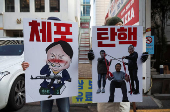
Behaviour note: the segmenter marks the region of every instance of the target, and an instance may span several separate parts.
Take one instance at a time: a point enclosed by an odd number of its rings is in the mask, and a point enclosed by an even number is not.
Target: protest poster
[[[26,98],[26,102],[34,102],[38,101],[55,99],[60,98],[66,97],[77,96],[78,94],[78,82],[77,84],[78,76],[78,24],[74,22],[67,22],[51,20],[30,19],[24,18],[24,50],[25,62],[29,62],[29,66],[25,72],[25,78]]]
[[[141,59],[141,58],[143,51],[143,27],[141,26],[94,26],[92,29],[92,48],[94,52],[95,58],[92,62],[92,66],[93,98],[93,102],[142,102],[142,85],[143,65]]]

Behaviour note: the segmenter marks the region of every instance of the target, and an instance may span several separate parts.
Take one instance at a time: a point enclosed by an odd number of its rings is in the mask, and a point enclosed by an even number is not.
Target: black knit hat
[[[121,18],[115,16],[115,17],[110,18],[106,24],[106,26],[113,26],[120,22],[122,22],[122,23],[123,25],[123,21],[121,19]]]
[[[50,20],[61,21],[58,17],[48,17],[47,21],[48,20]]]

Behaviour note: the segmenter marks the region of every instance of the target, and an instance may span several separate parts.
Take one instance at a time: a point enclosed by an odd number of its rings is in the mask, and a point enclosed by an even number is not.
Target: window
[[[60,0],[50,0],[50,12],[60,12]]]
[[[90,5],[84,5],[82,6],[81,7],[81,16],[90,16]]]
[[[90,0],[81,0],[81,4],[90,4]]]
[[[83,0],[83,4],[87,4],[86,3],[85,1],[87,0]]]
[[[30,11],[29,6],[29,0],[20,0],[20,12],[29,12]]]
[[[90,4],[90,0],[86,0],[86,4]]]
[[[35,12],[45,12],[44,1],[45,0],[35,0]]]
[[[23,33],[22,30],[6,30],[6,36],[9,37],[23,37]]]
[[[14,12],[15,10],[14,0],[5,0],[5,12]]]
[[[0,56],[13,56],[22,55],[24,50],[24,44],[23,40],[0,40]]]

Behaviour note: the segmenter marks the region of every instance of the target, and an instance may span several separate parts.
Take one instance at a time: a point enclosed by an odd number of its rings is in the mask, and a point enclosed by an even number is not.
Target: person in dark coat
[[[107,59],[105,60],[104,56],[105,58],[106,54],[104,50],[101,50],[100,52],[101,58],[98,58],[97,70],[98,72],[98,88],[97,93],[100,93],[101,91],[101,81],[103,78],[103,83],[102,87],[103,85],[102,93],[105,93],[106,77],[107,71],[107,67],[108,66],[110,66],[108,61]],[[106,63],[108,65],[106,67]]]
[[[131,80],[131,83],[133,94],[139,94],[139,82],[137,74],[138,66],[137,65],[138,53],[134,51],[134,47],[135,46],[131,45],[128,47],[128,51],[130,55],[129,56],[125,56],[122,58],[128,59],[128,63],[125,64],[128,65],[128,68]],[[136,90],[134,87],[134,80],[136,84]]]

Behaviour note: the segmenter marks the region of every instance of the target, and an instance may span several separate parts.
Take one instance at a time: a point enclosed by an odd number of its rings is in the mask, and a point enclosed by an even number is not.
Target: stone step
[[[79,49],[79,51],[84,51],[88,52],[89,50],[90,49],[85,50],[87,49]]]
[[[82,58],[88,58],[87,55],[79,55],[79,59]]]
[[[160,79],[161,78],[166,79],[164,78],[169,79],[170,78],[170,74],[166,74],[162,75],[158,74],[160,75],[152,75],[152,78],[156,78]]]
[[[151,72],[151,75],[161,75],[157,72]]]
[[[83,34],[89,34],[89,32],[83,32],[85,33],[80,33]]]
[[[87,57],[87,53],[79,53],[79,57],[81,55],[86,55]]]
[[[79,63],[90,63],[89,60],[79,60]]]
[[[151,69],[151,72],[156,72],[156,69]]]
[[[82,42],[79,44],[91,44],[88,42]]]
[[[150,72],[153,73],[157,73],[159,72],[153,71]]]
[[[80,44],[80,47],[85,47],[83,46],[87,47],[88,46],[89,48],[90,44]]]
[[[140,109],[147,109],[145,108],[150,109],[156,108],[154,109],[159,109],[159,107],[156,102],[155,102],[151,96],[143,96],[143,102],[137,102],[135,103],[137,108]]]
[[[154,97],[160,100],[170,100],[170,94],[153,94]]]
[[[81,42],[89,42],[91,40],[89,39],[81,39]]]
[[[89,51],[80,51],[79,54],[88,54]]]
[[[81,39],[90,39],[90,37],[81,37]]]
[[[86,57],[79,57],[79,60],[90,60]]]
[[[151,72],[152,75],[159,75],[159,73],[157,72]]]
[[[88,47],[80,47],[79,50],[81,51],[88,50],[89,52],[90,48]]]
[[[79,46],[81,50],[84,49],[88,48],[89,50],[90,48],[90,46]]]

